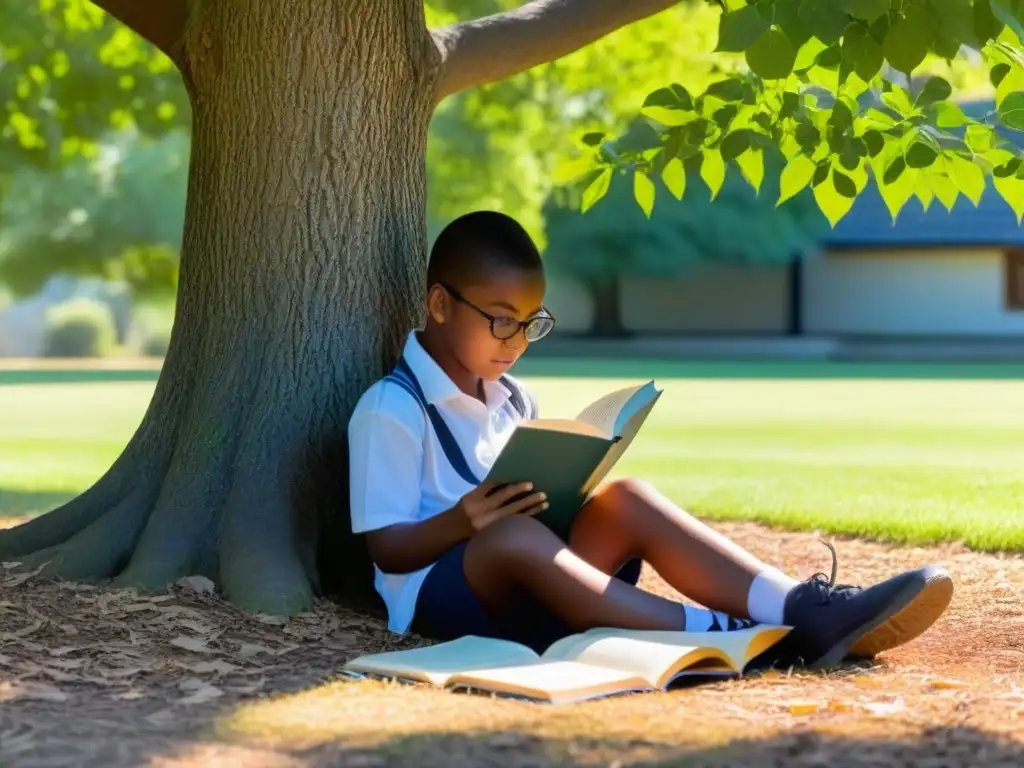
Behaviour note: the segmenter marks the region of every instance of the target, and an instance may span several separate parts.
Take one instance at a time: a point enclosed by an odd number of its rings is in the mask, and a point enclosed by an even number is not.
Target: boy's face
[[[428,298],[428,312],[431,320],[439,325],[451,352],[461,366],[485,380],[495,381],[510,368],[527,348],[528,342],[519,323],[534,317],[543,310],[545,279],[542,271],[527,271],[511,268],[494,268],[469,281],[458,284],[431,286]],[[515,329],[514,336],[500,340],[492,331],[492,322],[498,335],[506,335],[510,329]]]

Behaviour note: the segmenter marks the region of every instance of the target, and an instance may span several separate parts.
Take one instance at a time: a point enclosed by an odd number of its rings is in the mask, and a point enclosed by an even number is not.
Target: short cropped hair
[[[494,211],[477,211],[459,217],[448,224],[436,239],[431,250],[427,274],[428,287],[438,283],[459,283],[479,277],[484,272],[493,268],[509,268],[539,272],[542,268],[541,256],[535,244],[522,226],[512,217]]]

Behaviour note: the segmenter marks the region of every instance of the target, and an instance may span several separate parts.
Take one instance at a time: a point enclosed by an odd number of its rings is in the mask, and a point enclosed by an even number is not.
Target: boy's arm
[[[424,521],[419,521],[423,448],[423,435],[417,435],[394,417],[376,410],[354,415],[349,427],[350,482],[350,502],[353,533],[365,533],[370,556],[376,565],[385,573],[409,573],[420,569],[435,561],[448,549],[473,533],[468,520],[458,507]]]

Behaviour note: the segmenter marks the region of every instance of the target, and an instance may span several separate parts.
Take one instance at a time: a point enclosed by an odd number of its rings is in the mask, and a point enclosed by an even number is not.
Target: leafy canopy
[[[588,210],[608,191],[612,173],[633,174],[634,200],[649,217],[656,201],[654,178],[660,176],[669,192],[681,198],[686,167],[699,174],[715,196],[721,187],[727,166],[737,167],[750,186],[758,191],[764,177],[764,155],[769,148],[781,152],[786,160],[777,200],[780,204],[808,187],[834,227],[873,178],[893,217],[913,195],[927,208],[935,198],[950,210],[961,194],[977,206],[988,178],[1020,220],[1024,217],[1024,168],[1019,147],[1004,138],[1006,131],[1024,130],[1024,0],[717,0],[722,7],[716,52],[744,56],[736,71],[696,92],[677,82],[653,91],[643,101],[642,121],[614,139],[596,131],[583,137],[584,154],[567,171],[582,187],[581,209]],[[967,116],[954,99],[950,80],[934,75],[922,81],[912,76],[930,57],[953,61],[974,55],[982,57],[995,90],[994,109],[979,118]]]
[[[776,208],[774,202],[779,193],[781,159],[777,152],[766,157],[766,171],[761,196],[755,193],[738,169],[730,169],[714,200],[706,183],[697,174],[669,174],[670,185],[656,177],[647,181],[666,197],[651,214],[649,221],[635,202],[634,181],[625,176],[612,175],[608,191],[590,214],[581,213],[578,191],[569,188],[557,190],[543,206],[548,247],[545,260],[550,269],[593,281],[613,279],[623,275],[640,275],[650,277],[675,277],[705,262],[740,264],[783,264],[817,244],[828,226],[810,191],[805,189]],[[685,185],[685,201],[678,200],[679,185]]]

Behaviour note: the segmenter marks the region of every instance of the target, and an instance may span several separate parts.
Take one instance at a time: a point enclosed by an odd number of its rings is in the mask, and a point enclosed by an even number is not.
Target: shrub
[[[161,357],[165,357],[169,346],[170,336],[170,331],[169,330],[160,330],[147,333],[142,345],[142,353],[147,356]]]
[[[75,299],[52,307],[47,312],[43,355],[50,357],[102,357],[111,353],[115,345],[116,329],[113,316],[108,306],[103,302],[91,299]]]

